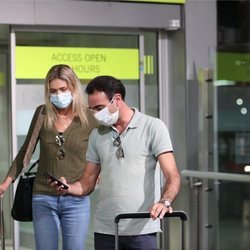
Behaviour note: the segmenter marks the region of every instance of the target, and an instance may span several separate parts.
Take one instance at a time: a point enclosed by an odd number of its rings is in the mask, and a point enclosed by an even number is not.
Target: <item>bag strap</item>
[[[26,168],[30,161],[36,144],[39,133],[43,124],[44,119],[44,115],[42,113],[44,109],[44,106],[42,106],[39,112],[38,118],[37,118],[35,126],[33,131],[28,145],[27,148],[23,161],[23,165],[25,169]]]
[[[28,170],[28,171],[23,173],[23,176],[29,176],[35,174],[35,172],[31,172],[31,170],[35,168],[39,163],[39,159],[37,160],[32,164]]]

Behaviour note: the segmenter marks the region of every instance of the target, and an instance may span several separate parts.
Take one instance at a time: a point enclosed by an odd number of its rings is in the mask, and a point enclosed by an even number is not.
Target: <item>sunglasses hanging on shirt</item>
[[[114,137],[113,146],[117,147],[116,155],[117,159],[124,158],[124,152],[122,147],[121,146],[121,141],[120,136],[117,136],[115,139]]]
[[[60,133],[60,134],[56,136],[56,143],[59,148],[58,149],[56,154],[57,158],[61,160],[62,159],[65,157],[65,150],[63,148],[63,144],[65,143],[65,139],[62,133]]]

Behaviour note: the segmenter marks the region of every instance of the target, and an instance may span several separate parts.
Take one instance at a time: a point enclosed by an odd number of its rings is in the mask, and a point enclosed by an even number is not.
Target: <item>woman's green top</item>
[[[40,142],[40,148],[39,163],[33,189],[33,194],[41,194],[56,195],[55,189],[49,186],[46,173],[49,172],[59,178],[64,176],[69,184],[79,179],[82,175],[86,160],[86,153],[89,136],[93,128],[97,126],[97,123],[92,112],[88,109],[86,109],[88,123],[88,127],[82,127],[79,117],[75,117],[72,122],[64,132],[63,132],[61,136],[55,127],[49,131],[42,127],[37,140]],[[15,180],[21,172],[23,168],[23,159],[39,113],[42,106],[39,106],[36,110],[34,115],[25,141],[12,164],[7,175],[11,177]],[[64,137],[59,144],[56,139],[59,136]],[[58,154],[59,150],[63,151],[63,157],[59,158]]]

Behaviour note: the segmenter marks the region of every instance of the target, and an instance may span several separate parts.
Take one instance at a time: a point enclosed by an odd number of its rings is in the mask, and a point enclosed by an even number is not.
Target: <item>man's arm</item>
[[[99,175],[101,170],[100,165],[91,162],[87,162],[87,163],[84,169],[82,177],[77,181],[73,183],[69,184],[67,182],[65,178],[61,176],[60,181],[61,181],[69,186],[69,189],[65,190],[62,189],[62,187],[58,187],[56,186],[57,182],[52,182],[51,185],[52,186],[57,190],[59,194],[69,194],[77,196],[84,196],[90,194],[94,189]]]
[[[174,156],[172,152],[170,152],[162,154],[158,157],[161,169],[164,175],[166,181],[163,189],[162,198],[167,200],[171,203],[174,201],[178,194],[180,189],[180,177],[175,160]]]
[[[90,194],[94,189],[99,175],[101,170],[100,165],[90,162],[87,162],[86,166],[85,166],[83,174],[80,180],[76,182],[69,185],[69,189],[67,193],[73,195],[81,196]]]
[[[162,195],[161,200],[165,200],[169,202],[170,203],[170,207],[169,207],[165,205],[161,201],[154,204],[151,209],[151,215],[154,220],[158,217],[163,218],[166,212],[170,212],[171,214],[172,210],[171,203],[174,201],[178,194],[180,189],[180,177],[174,156],[172,152],[165,152],[167,153],[160,154],[158,157],[159,163],[162,171],[164,175],[166,181],[165,182]]]

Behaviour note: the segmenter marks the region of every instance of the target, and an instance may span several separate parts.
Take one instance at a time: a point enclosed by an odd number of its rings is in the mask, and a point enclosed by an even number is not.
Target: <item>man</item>
[[[148,250],[157,249],[156,232],[160,231],[159,222],[156,218],[163,218],[165,213],[172,212],[171,204],[175,200],[180,188],[180,178],[175,161],[171,142],[168,130],[163,122],[157,118],[151,117],[141,113],[135,108],[130,108],[125,102],[125,88],[121,81],[110,76],[99,76],[92,80],[88,85],[86,89],[88,96],[89,108],[95,112],[95,117],[101,125],[97,128],[93,130],[90,136],[87,153],[87,163],[82,178],[78,181],[69,185],[68,191],[59,191],[62,192],[67,192],[74,195],[86,195],[93,191],[94,187],[99,175],[100,175],[99,187],[99,197],[96,208],[94,228],[95,236],[95,250],[112,250],[115,246],[114,218],[118,213],[139,212],[144,212],[149,211],[151,215],[151,219],[122,220],[119,224],[119,230],[121,237],[119,237],[120,249],[135,249]],[[158,161],[166,180],[163,190],[162,196],[160,200],[156,200],[155,193],[155,186],[160,188],[160,184],[155,182],[155,170]],[[66,182],[64,178],[61,179]]]

